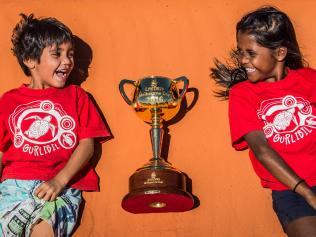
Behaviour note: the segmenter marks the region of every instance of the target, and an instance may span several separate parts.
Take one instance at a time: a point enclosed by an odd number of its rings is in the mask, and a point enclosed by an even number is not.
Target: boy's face
[[[39,64],[36,60],[29,60],[25,63],[29,68],[31,72],[31,81],[29,87],[36,89],[45,89],[50,87],[61,88],[65,85],[66,81],[74,66],[74,52],[72,44],[70,42],[66,42],[59,45],[60,46],[54,45],[45,47],[40,58]]]

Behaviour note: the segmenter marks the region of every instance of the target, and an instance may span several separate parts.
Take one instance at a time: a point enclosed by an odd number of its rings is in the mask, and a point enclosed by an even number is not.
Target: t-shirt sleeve
[[[4,114],[3,111],[0,110],[0,150],[1,152],[5,152],[7,150],[11,143],[11,138],[6,126],[5,119],[6,118],[2,115]],[[2,105],[2,101],[1,99],[0,106]]]
[[[10,135],[9,134],[6,129],[2,126],[3,125],[1,122],[0,127],[1,125],[0,131],[0,150],[1,152],[5,152],[11,143]]]
[[[79,96],[78,103],[79,125],[79,140],[86,138],[97,138],[96,140],[100,142],[104,142],[110,135],[110,133],[107,128],[101,116],[96,107],[85,91],[82,90]]]
[[[296,72],[308,80],[313,83],[315,83],[316,77],[316,70],[311,68],[305,67],[307,68],[303,68],[296,70]]]
[[[248,148],[248,143],[244,140],[244,136],[248,133],[255,130],[262,130],[257,115],[255,107],[252,100],[251,95],[245,95],[240,92],[235,93],[233,88],[230,93],[229,100],[229,117],[230,127],[232,146],[237,150],[243,150]]]

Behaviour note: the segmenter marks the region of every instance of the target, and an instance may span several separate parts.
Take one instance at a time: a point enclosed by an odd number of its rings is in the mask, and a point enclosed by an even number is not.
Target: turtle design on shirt
[[[290,109],[282,112],[277,115],[274,119],[273,123],[276,128],[280,130],[285,130],[290,124],[292,120],[295,124],[296,125],[298,125],[298,123],[294,115],[293,116],[294,110],[294,108],[292,108]]]
[[[38,116],[30,116],[24,120],[35,119],[35,120],[30,126],[28,130],[24,132],[29,138],[33,138],[37,139],[42,136],[46,134],[48,131],[49,130],[51,131],[53,138],[55,134],[55,126],[50,123],[52,116],[49,115],[43,118],[42,118]]]

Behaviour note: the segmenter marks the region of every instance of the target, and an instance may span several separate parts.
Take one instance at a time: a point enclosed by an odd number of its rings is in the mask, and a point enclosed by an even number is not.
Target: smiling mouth
[[[245,68],[246,72],[249,73],[255,72],[257,70],[254,68]]]
[[[56,74],[59,78],[65,79],[69,76],[68,75],[67,71],[62,70],[58,70],[57,69]]]

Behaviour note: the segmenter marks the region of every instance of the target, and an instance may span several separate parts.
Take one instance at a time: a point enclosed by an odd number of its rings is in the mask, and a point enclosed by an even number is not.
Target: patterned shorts
[[[69,188],[65,188],[54,201],[50,202],[39,199],[33,194],[35,189],[44,181],[34,180],[21,180],[9,179],[0,183],[0,236],[5,237],[11,237],[30,236],[31,228],[41,220],[46,221],[53,229],[55,236],[62,237],[70,236],[76,224],[80,204],[82,199],[80,190]]]

